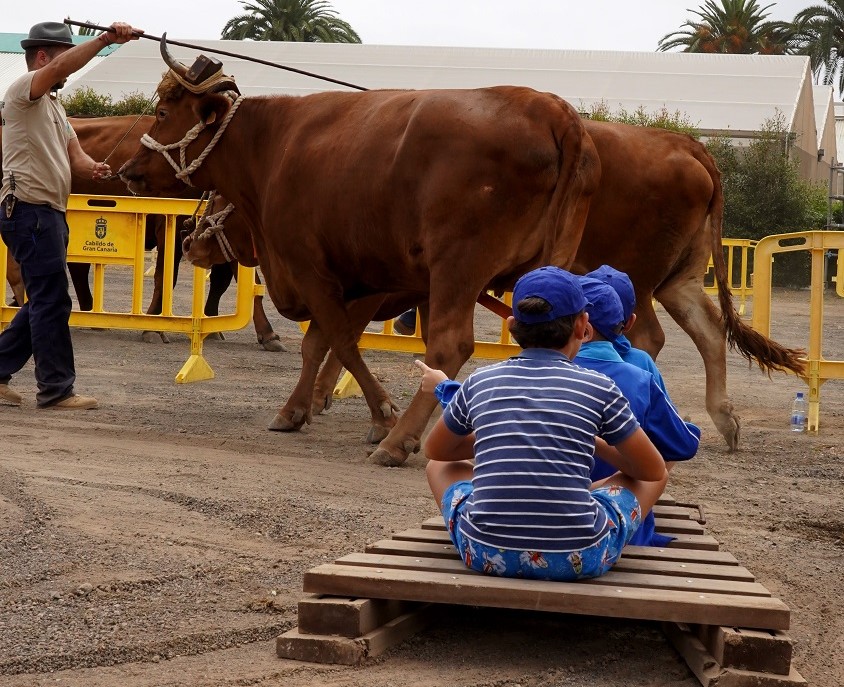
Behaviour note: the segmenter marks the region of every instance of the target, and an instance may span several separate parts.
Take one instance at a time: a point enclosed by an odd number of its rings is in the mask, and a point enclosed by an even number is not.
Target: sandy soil
[[[206,356],[218,377],[195,385],[174,385],[173,377],[189,354],[187,341],[176,336],[170,345],[141,343],[138,332],[74,330],[79,392],[98,396],[100,410],[74,414],[36,410],[31,364],[13,380],[26,398],[23,408],[0,408],[0,687],[53,685],[96,687],[267,685],[585,685],[597,687],[698,684],[654,624],[455,608],[444,622],[361,667],[320,666],[279,660],[274,653],[274,636],[295,625],[303,571],[412,525],[437,512],[424,484],[424,457],[415,454],[402,469],[386,469],[366,463],[364,443],[368,414],[362,399],[341,400],[298,434],[278,434],[264,429],[291,388],[300,368],[298,326],[270,315],[290,352],[274,354],[259,349],[249,328],[206,344]],[[658,361],[678,407],[704,428],[699,456],[673,473],[669,491],[678,500],[704,504],[708,530],[791,609],[796,668],[814,685],[844,685],[844,607],[840,595],[844,557],[841,486],[844,390],[836,380],[823,387],[819,435],[793,435],[787,426],[791,400],[804,383],[782,374],[769,379],[732,354],[729,361],[729,388],[743,421],[742,451],[731,455],[705,413],[703,367],[689,339],[661,312],[668,342]],[[775,337],[789,345],[806,344],[808,293],[779,291],[775,296]],[[419,384],[408,355],[369,352],[366,360],[403,407]],[[828,359],[844,359],[844,301],[827,297],[826,337]]]

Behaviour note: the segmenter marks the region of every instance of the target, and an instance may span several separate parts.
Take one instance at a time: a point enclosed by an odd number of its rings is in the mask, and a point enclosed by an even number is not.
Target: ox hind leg
[[[701,271],[694,276],[681,275],[663,284],[655,295],[678,325],[689,335],[700,353],[704,363],[706,383],[706,408],[716,427],[723,436],[730,450],[736,451],[740,436],[740,421],[727,394],[726,379],[726,341],[724,328],[719,311],[703,290]]]
[[[154,285],[153,294],[146,314],[161,315],[163,310],[163,294],[164,262],[166,254],[166,226],[165,217],[158,215],[149,215],[147,219],[146,231],[147,235],[146,246],[157,246],[155,271],[153,279]],[[178,270],[182,255],[182,244],[177,231],[173,259],[173,275],[172,284],[174,288],[178,278]],[[169,343],[169,339],[164,332],[144,331],[142,335],[143,340],[148,343],[156,342],[156,336],[165,343]]]
[[[635,324],[626,335],[634,347],[646,351],[655,361],[665,342],[665,334],[654,310],[652,300],[652,295],[649,293],[640,295],[637,291],[636,298],[637,303]]]
[[[454,378],[474,351],[474,333],[473,322],[474,306],[477,296],[483,289],[483,285],[467,285],[459,294],[446,289],[439,284],[449,284],[448,275],[431,273],[431,284],[435,287],[430,296],[427,323],[427,342],[425,362],[430,367],[442,370],[449,378]],[[401,465],[411,452],[419,450],[422,435],[433,412],[439,404],[433,394],[417,391],[407,409],[394,427],[372,455],[373,462],[387,466]],[[444,264],[452,265],[456,263],[445,259]]]
[[[333,303],[319,303],[320,315],[315,314],[302,342],[302,372],[292,395],[270,425],[270,430],[283,431],[297,430],[306,422],[311,422],[316,376],[331,345],[341,365],[350,371],[360,385],[371,411],[373,429],[369,430],[371,435],[379,433],[383,437],[395,423],[397,407],[369,370],[362,358],[356,344],[359,335],[382,301],[384,296],[375,296],[357,300],[346,309],[340,303],[336,309]],[[332,335],[330,341],[319,325],[319,317],[332,323]]]

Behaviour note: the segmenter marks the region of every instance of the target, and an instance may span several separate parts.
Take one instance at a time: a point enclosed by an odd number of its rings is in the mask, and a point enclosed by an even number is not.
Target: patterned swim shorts
[[[592,496],[605,511],[610,526],[607,535],[594,545],[578,551],[562,553],[501,549],[481,544],[462,535],[459,526],[462,509],[472,491],[472,484],[469,480],[453,483],[444,493],[441,508],[446,526],[452,541],[466,566],[477,571],[498,576],[548,580],[569,581],[600,576],[610,570],[620,556],[623,548],[630,540],[641,522],[641,510],[634,494],[625,488],[614,486],[603,487],[592,491]]]

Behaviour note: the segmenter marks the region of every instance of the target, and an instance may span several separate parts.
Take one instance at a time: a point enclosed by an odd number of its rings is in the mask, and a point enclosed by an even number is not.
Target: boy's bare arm
[[[474,433],[467,435],[459,435],[450,431],[441,418],[439,418],[426,439],[424,447],[426,456],[431,460],[448,462],[474,459]]]
[[[665,476],[666,470],[665,463],[661,455],[642,429],[638,428],[631,436],[613,447],[600,438],[596,438],[596,452],[601,458],[615,467],[623,474],[633,479],[642,481],[655,482],[662,480]]]

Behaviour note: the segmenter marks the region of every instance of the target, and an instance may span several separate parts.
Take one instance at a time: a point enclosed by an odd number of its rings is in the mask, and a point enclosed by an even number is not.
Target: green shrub
[[[664,106],[655,112],[648,112],[643,106],[639,106],[635,111],[629,112],[621,107],[616,112],[611,112],[605,100],[592,104],[587,112],[581,112],[582,116],[595,121],[617,122],[640,126],[654,127],[666,129],[690,135],[697,139],[699,135],[697,129],[685,113],[676,110],[672,113]]]
[[[90,87],[77,89],[67,96],[60,96],[60,100],[69,116],[106,116],[140,114],[150,111],[155,103],[141,92],[132,92],[115,103],[110,95],[103,95],[96,92]]]

